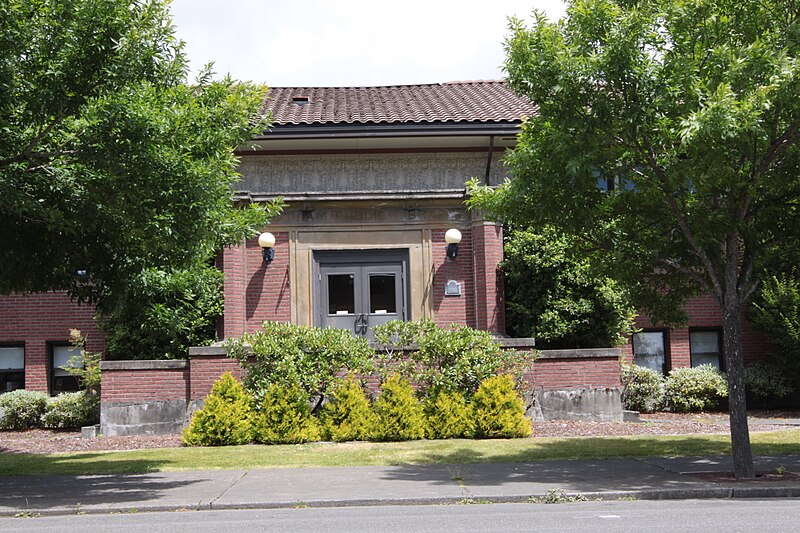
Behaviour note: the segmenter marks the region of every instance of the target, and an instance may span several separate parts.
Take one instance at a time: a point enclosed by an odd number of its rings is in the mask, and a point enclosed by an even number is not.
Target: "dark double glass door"
[[[315,257],[318,273],[318,287],[316,292],[316,321],[319,326],[350,330],[357,335],[372,337],[372,327],[389,321],[406,319],[406,301],[405,270],[407,262],[407,252],[386,249],[385,251],[356,251],[316,252]]]

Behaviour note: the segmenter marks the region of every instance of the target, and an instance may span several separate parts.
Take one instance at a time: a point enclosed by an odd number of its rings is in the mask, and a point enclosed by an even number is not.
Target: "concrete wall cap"
[[[189,363],[187,360],[126,360],[122,361],[100,361],[100,369],[105,371],[122,370],[156,370],[183,369],[187,368]]]
[[[540,359],[577,359],[600,358],[619,358],[622,354],[621,348],[596,348],[594,349],[579,349],[557,350],[540,350],[538,353]]]

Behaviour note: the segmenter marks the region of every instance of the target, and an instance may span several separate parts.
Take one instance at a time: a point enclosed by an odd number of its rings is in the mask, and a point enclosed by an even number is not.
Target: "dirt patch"
[[[641,416],[642,422],[548,421],[534,423],[534,438],[555,437],[628,436],[656,436],[725,433],[729,431],[727,413],[656,413]],[[71,452],[117,451],[153,448],[175,448],[183,446],[180,435],[148,435],[82,438],[79,432],[35,429],[26,431],[0,431],[0,453],[30,453],[37,454]],[[751,432],[790,429],[798,427],[778,424],[751,424]],[[759,412],[757,417],[764,419],[800,418],[800,413],[779,412],[780,417],[773,412]]]

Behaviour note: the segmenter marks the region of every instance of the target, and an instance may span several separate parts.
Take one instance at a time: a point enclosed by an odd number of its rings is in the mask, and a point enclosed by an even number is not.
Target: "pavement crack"
[[[209,509],[213,509],[215,503],[242,480],[248,473],[246,470],[242,475],[235,479],[232,483],[209,502]]]

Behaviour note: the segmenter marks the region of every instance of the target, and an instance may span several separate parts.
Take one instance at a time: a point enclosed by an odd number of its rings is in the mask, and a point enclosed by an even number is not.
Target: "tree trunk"
[[[728,294],[729,298],[725,299],[723,309],[723,348],[728,376],[729,408],[731,443],[735,478],[740,479],[755,479],[755,474],[749,434],[745,393],[743,356],[741,338],[741,303],[737,295]]]

